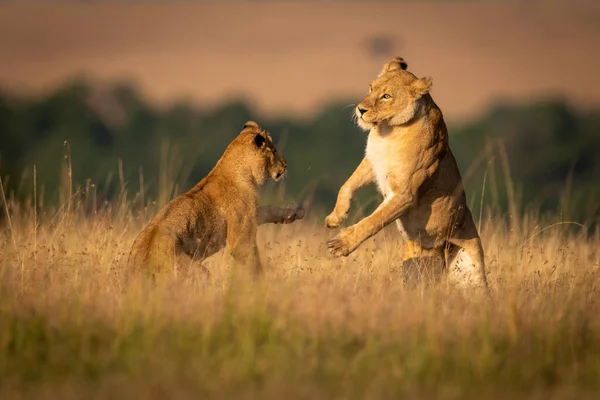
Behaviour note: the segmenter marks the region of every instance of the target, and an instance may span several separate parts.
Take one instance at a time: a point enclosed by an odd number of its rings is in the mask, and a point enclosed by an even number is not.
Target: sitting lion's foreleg
[[[365,157],[349,178],[342,186],[339,191],[334,209],[330,215],[326,217],[325,221],[327,228],[337,228],[347,218],[350,207],[350,202],[354,194],[358,189],[375,180],[375,174],[369,161]]]
[[[240,224],[234,223],[228,225],[227,232],[226,245],[228,252],[232,257],[235,262],[251,269],[256,275],[260,275],[263,271],[256,242],[256,226],[246,220]]]
[[[352,252],[363,242],[378,232],[390,223],[398,218],[406,212],[412,203],[413,197],[409,193],[403,194],[395,194],[385,199],[373,213],[356,224],[345,229],[334,238],[328,242],[328,246],[332,254],[337,257],[342,256],[347,256]]]
[[[287,224],[304,217],[304,210],[301,206],[293,208],[282,208],[274,206],[267,205],[263,206],[258,206],[258,212],[257,221],[259,225],[267,223],[280,223]]]
[[[231,249],[230,253],[233,259],[236,263],[247,267],[257,276],[263,273],[263,269],[262,264],[259,257],[258,248],[255,243],[241,243]]]

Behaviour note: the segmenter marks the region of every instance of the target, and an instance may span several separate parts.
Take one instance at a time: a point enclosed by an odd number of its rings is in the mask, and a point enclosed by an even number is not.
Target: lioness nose
[[[368,110],[359,106],[358,107],[358,111],[359,111],[361,116]]]

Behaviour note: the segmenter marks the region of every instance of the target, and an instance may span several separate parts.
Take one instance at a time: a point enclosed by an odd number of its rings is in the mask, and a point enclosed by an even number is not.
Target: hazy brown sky
[[[563,94],[583,106],[600,105],[600,1],[560,2],[399,2],[312,2],[136,4],[114,3],[78,4],[0,4],[0,85],[13,90],[35,92],[53,87],[74,74],[84,72],[102,80],[130,78],[135,80],[146,95],[157,102],[187,97],[200,106],[210,106],[227,98],[241,96],[252,99],[260,110],[269,113],[315,112],[324,102],[340,99],[357,102],[365,94],[369,81],[375,77],[384,62],[396,54],[404,57],[415,75],[434,77],[433,97],[449,118],[461,118],[479,112],[497,98],[528,98],[551,94]],[[387,38],[379,42],[380,52],[373,55],[368,44],[376,37]]]

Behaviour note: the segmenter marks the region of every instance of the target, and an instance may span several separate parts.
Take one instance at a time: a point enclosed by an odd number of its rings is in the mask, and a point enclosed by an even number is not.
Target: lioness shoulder
[[[289,223],[302,218],[305,211],[301,208],[281,208],[273,206],[258,206],[258,189],[268,179],[279,180],[286,172],[287,164],[274,145],[270,134],[253,121],[247,121],[240,133],[227,147],[224,153],[209,174],[188,191],[175,198],[163,207],[136,238],[131,249],[128,263],[131,268],[141,268],[156,272],[167,270],[174,267],[178,256],[182,253],[197,260],[202,260],[225,247],[237,262],[248,265],[259,273],[262,269],[256,242],[257,226],[264,223]]]
[[[407,70],[407,64],[402,58],[398,57],[385,64],[377,78],[371,82],[367,96],[356,106],[355,115],[358,126],[369,132],[366,147],[365,156],[355,171],[340,189],[334,210],[326,219],[326,225],[331,228],[337,227],[346,219],[350,206],[350,200],[357,189],[374,181],[384,200],[372,214],[342,231],[328,243],[331,253],[336,256],[346,256],[352,252],[364,241],[375,234],[388,224],[395,221],[406,240],[404,259],[405,266],[415,261],[431,260],[449,271],[452,278],[457,282],[487,286],[484,270],[483,250],[480,239],[467,204],[460,173],[449,145],[448,134],[442,113],[429,93],[432,85],[432,78],[418,78]]]

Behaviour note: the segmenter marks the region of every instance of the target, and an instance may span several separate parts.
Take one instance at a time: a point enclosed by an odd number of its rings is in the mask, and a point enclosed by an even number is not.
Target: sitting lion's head
[[[358,125],[365,130],[370,130],[375,126],[381,123],[386,123],[391,127],[405,124],[412,120],[418,113],[423,101],[423,97],[428,94],[432,84],[432,78],[418,78],[406,69],[408,64],[400,57],[396,57],[385,65],[379,75],[369,86],[369,93],[356,108],[355,113]]]
[[[287,169],[287,162],[278,151],[275,146],[269,133],[265,130],[261,129],[257,123],[253,121],[246,122],[238,139],[242,141],[242,147],[245,153],[240,157],[239,162],[251,168],[253,176],[258,183],[263,183],[266,179],[270,178],[276,181],[280,179],[285,173]]]

